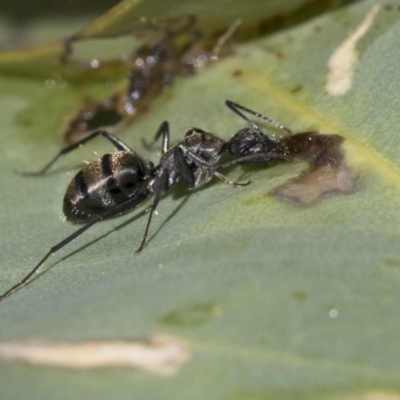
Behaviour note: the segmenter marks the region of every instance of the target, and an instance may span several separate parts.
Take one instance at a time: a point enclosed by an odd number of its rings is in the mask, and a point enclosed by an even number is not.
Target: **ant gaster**
[[[20,174],[27,176],[35,176],[44,174],[60,157],[74,150],[85,143],[99,136],[106,138],[116,147],[117,151],[103,156],[94,160],[75,175],[68,187],[64,198],[63,211],[68,221],[86,224],[69,236],[52,247],[34,268],[20,281],[0,296],[1,301],[21,287],[37,272],[50,255],[55,253],[80,235],[96,223],[132,210],[154,195],[142,241],[136,252],[140,252],[145,246],[152,217],[163,192],[171,191],[181,179],[191,189],[199,188],[211,180],[214,176],[236,187],[247,185],[251,182],[241,183],[233,182],[216,170],[217,164],[226,147],[226,143],[221,139],[198,128],[192,128],[188,129],[182,141],[170,147],[169,140],[169,124],[165,121],[160,126],[151,145],[162,137],[162,151],[160,162],[157,166],[140,158],[132,149],[111,133],[103,130],[95,131],[88,136],[62,150],[42,169],[34,173],[25,172]]]

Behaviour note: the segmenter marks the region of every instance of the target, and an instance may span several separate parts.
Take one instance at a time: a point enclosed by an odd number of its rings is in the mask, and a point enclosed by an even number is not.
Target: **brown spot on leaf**
[[[278,197],[302,204],[310,204],[327,195],[338,193],[351,193],[355,191],[357,181],[351,169],[346,165],[343,151],[341,147],[343,139],[340,135],[321,135],[314,132],[306,132],[289,136],[283,139],[289,153],[293,156],[299,156],[306,159],[310,164],[310,169],[298,177],[283,185],[274,190],[274,194]]]
[[[300,92],[303,88],[303,85],[298,85],[296,86],[291,89],[291,93],[296,93]]]
[[[168,325],[182,327],[189,327],[198,326],[206,323],[210,321],[211,319],[221,315],[222,311],[221,307],[211,302],[204,303],[200,303],[177,310],[171,312],[162,316],[161,323]]]
[[[237,69],[232,72],[232,76],[237,77],[242,76],[243,72],[242,70],[238,69]]]

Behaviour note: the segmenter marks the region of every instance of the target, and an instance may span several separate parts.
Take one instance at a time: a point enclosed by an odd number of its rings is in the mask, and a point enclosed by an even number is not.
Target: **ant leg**
[[[183,180],[187,185],[190,188],[194,188],[195,184],[195,178],[193,169],[189,166],[185,158],[184,159],[184,154],[185,154],[181,147],[177,146],[174,149],[174,157],[176,165],[176,167]]]
[[[38,176],[44,174],[61,156],[66,154],[76,149],[82,145],[92,140],[100,135],[104,137],[110,141],[117,149],[117,150],[131,152],[129,153],[134,153],[132,149],[115,136],[107,131],[103,130],[100,130],[93,132],[88,136],[73,144],[63,149],[47,164],[43,168],[38,171],[34,172],[21,172],[17,171],[18,175],[29,176]]]
[[[191,128],[190,128],[186,131],[184,136],[185,138],[193,134],[194,133],[206,133],[205,131],[199,128],[193,127]]]
[[[236,182],[229,179],[229,178],[217,171],[213,171],[212,174],[216,177],[222,180],[226,183],[232,186],[237,187],[244,187],[249,185],[253,182],[251,180],[247,182],[243,183]]]
[[[155,211],[159,202],[162,193],[167,186],[168,180],[168,174],[166,170],[162,170],[161,174],[154,180],[154,188],[153,186],[154,199],[150,209],[149,215],[142,241],[139,247],[135,253],[141,252],[145,247],[152,218],[153,214]]]
[[[245,165],[249,165],[262,164],[266,165],[276,160],[280,160],[291,161],[292,157],[284,154],[274,153],[260,153],[258,154],[252,154],[240,157],[220,165],[219,168],[226,168],[236,164]]]
[[[205,169],[209,170],[212,175],[224,181],[224,182],[236,187],[243,187],[248,185],[252,183],[252,181],[250,181],[243,183],[235,182],[231,180],[219,172],[215,170],[215,165],[208,162],[207,161],[188,150],[181,147],[180,148],[186,156],[190,158],[196,165]]]
[[[8,297],[21,287],[25,285],[34,274],[37,273],[47,259],[52,255],[75,239],[98,222],[105,220],[113,216],[120,214],[138,206],[151,196],[151,192],[148,191],[132,197],[123,203],[113,208],[98,216],[92,221],[86,224],[69,236],[61,241],[51,248],[35,267],[19,282],[13,286],[7,291],[0,295],[0,301]]]
[[[149,143],[147,143],[143,138],[142,140],[143,146],[149,149],[156,143],[158,139],[162,136],[162,149],[161,151],[163,155],[167,150],[168,151],[170,138],[169,125],[168,121],[164,121],[160,126],[157,131],[155,135],[153,140]]]
[[[289,134],[294,134],[291,130],[280,123],[268,117],[247,108],[229,100],[225,101],[226,106],[238,115],[243,119],[250,124],[253,129],[260,130],[256,124],[250,120],[242,113],[238,110],[240,109],[265,121],[269,123],[269,124],[286,132]]]

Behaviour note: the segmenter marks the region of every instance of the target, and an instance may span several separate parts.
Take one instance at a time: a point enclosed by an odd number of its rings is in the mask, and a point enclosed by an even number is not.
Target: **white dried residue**
[[[344,95],[346,93],[351,89],[352,83],[353,71],[358,61],[358,53],[356,49],[357,42],[368,32],[380,8],[380,6],[376,4],[370,10],[362,22],[334,52],[329,59],[328,64],[328,71],[325,89],[328,94],[334,96]]]
[[[26,363],[37,366],[54,367],[76,369],[83,369],[113,367],[121,367],[136,368],[152,374],[163,375],[170,375],[177,372],[192,357],[186,341],[182,338],[160,335],[156,335],[145,341],[106,341],[84,342],[54,342],[35,340],[0,342],[0,362]]]

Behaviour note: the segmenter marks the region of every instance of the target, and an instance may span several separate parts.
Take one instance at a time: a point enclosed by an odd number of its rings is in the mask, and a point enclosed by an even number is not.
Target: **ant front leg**
[[[108,140],[120,151],[126,151],[130,153],[134,153],[133,150],[118,138],[109,132],[104,130],[100,130],[93,132],[88,136],[73,144],[63,149],[47,164],[43,168],[38,171],[32,172],[22,172],[16,171],[17,174],[24,176],[37,176],[42,175],[62,156],[78,148],[82,145],[92,140],[98,136],[102,136]]]
[[[161,153],[163,154],[168,150],[170,138],[169,125],[168,121],[164,121],[160,126],[157,131],[155,135],[153,140],[149,143],[148,143],[143,139],[142,138],[142,142],[145,148],[150,149],[151,149],[153,145],[157,142],[157,141],[162,135],[162,146]]]

